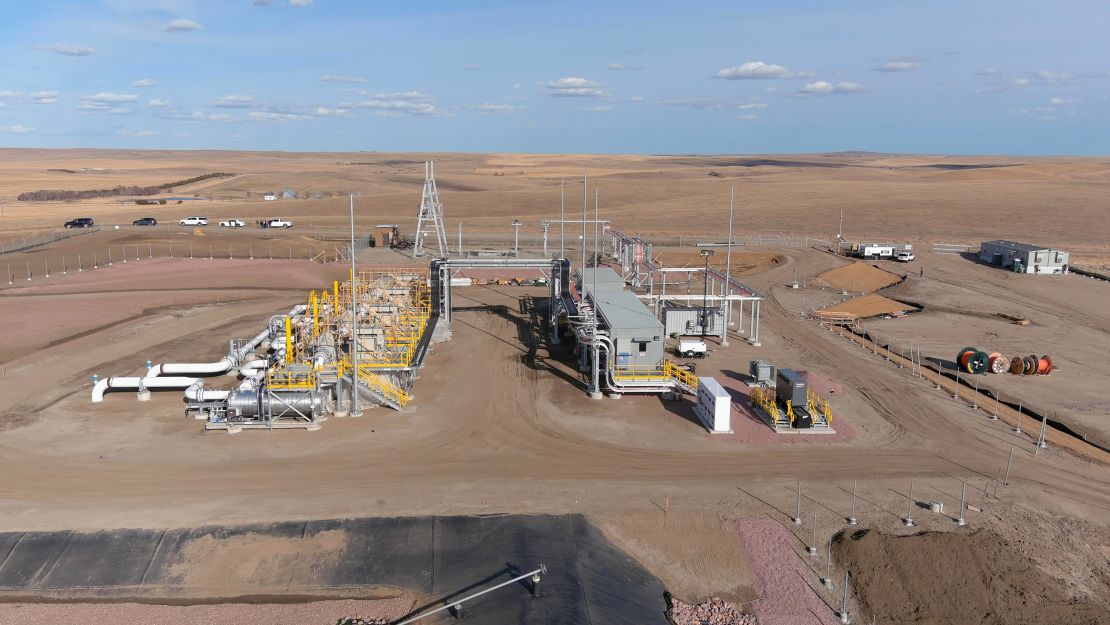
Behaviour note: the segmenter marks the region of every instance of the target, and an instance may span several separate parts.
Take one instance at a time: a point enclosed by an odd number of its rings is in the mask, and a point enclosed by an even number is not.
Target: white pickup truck
[[[260,221],[259,223],[262,228],[293,228],[293,222],[282,218],[272,218]]]

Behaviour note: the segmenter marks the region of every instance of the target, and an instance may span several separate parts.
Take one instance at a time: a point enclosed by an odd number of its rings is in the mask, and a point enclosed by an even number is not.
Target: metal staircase
[[[359,374],[359,380],[363,388],[368,391],[372,399],[384,405],[399,411],[403,409],[411,399],[410,394],[404,389],[394,384],[384,377],[364,368],[360,367]]]

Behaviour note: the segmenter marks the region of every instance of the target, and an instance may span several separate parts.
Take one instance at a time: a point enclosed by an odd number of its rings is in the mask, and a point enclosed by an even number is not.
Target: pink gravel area
[[[718,597],[713,597],[699,604],[688,604],[673,598],[670,614],[671,621],[676,625],[757,625],[756,619],[754,615],[743,613],[731,604]]]
[[[66,274],[54,273],[50,278],[36,277],[34,282],[19,284],[5,291],[11,294],[30,295],[93,291],[205,288],[255,287],[320,288],[330,285],[330,275],[343,272],[339,265],[324,265],[304,260],[276,260],[155,258],[123,263],[117,262],[110,267],[105,266],[80,272],[72,271]]]
[[[127,603],[0,603],[0,625],[238,625],[249,623],[264,623],[268,625],[335,625],[339,619],[360,617],[369,623],[379,619],[395,620],[413,608],[413,600],[405,598],[376,600],[328,600],[305,603],[273,604],[252,604],[240,603],[180,606]]]
[[[760,625],[835,625],[840,621],[830,608],[816,593],[806,580],[818,583],[814,574],[802,562],[792,546],[797,540],[786,528],[771,519],[761,518],[748,518],[737,521],[736,527],[742,545],[749,559],[755,578],[755,591],[760,598],[753,602],[752,609]]]
[[[746,384],[732,376],[722,374],[716,378],[732,397],[733,407],[731,418],[732,434],[706,434],[714,440],[732,441],[762,445],[791,445],[802,444],[806,445],[839,443],[855,438],[857,433],[848,420],[839,417],[836,412],[835,395],[831,403],[834,415],[833,424],[834,434],[816,434],[776,433],[755,413],[749,402],[748,396],[751,390]]]

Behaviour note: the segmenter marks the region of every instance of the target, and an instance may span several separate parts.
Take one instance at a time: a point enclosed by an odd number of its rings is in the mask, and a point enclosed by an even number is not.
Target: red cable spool
[[[1037,374],[1043,375],[1047,375],[1051,373],[1053,366],[1052,360],[1049,356],[1045,355],[1040,358],[1038,364]]]

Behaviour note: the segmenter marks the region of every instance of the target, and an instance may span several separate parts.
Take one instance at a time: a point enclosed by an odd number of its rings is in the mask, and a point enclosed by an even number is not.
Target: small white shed
[[[696,415],[706,428],[712,433],[732,433],[731,424],[731,396],[714,377],[699,377],[697,403],[694,410]]]

